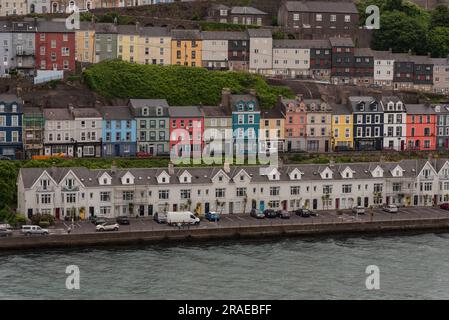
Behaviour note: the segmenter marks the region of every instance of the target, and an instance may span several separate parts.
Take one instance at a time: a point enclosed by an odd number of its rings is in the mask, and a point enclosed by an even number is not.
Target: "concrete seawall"
[[[438,219],[426,219],[393,221],[355,222],[325,223],[315,224],[286,224],[259,226],[223,227],[200,229],[181,229],[145,231],[93,233],[85,234],[72,234],[41,236],[0,238],[0,250],[7,250],[74,247],[137,244],[177,241],[193,241],[242,238],[256,238],[290,236],[333,235],[356,234],[376,234],[394,232],[412,231],[416,232],[449,231],[449,218],[440,218]]]

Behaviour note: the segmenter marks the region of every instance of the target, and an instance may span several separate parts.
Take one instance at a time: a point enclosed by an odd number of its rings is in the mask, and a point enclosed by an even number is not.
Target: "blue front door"
[[[264,201],[260,201],[260,211],[263,212],[265,207],[265,205]]]

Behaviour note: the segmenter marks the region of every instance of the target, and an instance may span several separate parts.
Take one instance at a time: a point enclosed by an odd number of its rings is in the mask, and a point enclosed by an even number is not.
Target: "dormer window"
[[[240,181],[244,181],[244,176],[242,174],[240,177]]]
[[[103,180],[103,184],[106,184],[104,185],[108,184],[108,181],[105,177]]]
[[[254,111],[254,103],[253,102],[249,102],[247,106],[248,106],[248,111]]]
[[[218,178],[218,179],[221,183],[223,181],[223,177],[221,174]]]
[[[346,174],[346,178],[350,178],[350,173],[348,171]]]
[[[188,182],[188,177],[186,175],[184,178],[184,182]]]
[[[15,113],[17,112],[17,106],[18,105],[14,104],[12,106],[12,112]]]
[[[144,116],[148,116],[149,114],[149,108],[148,107],[144,107],[142,110],[142,115]]]
[[[126,178],[126,184],[129,184],[130,183],[130,179],[128,178]]]
[[[244,111],[244,103],[242,102],[237,105],[238,111]]]
[[[5,112],[5,105],[4,104],[0,104],[0,112]]]
[[[329,179],[329,174],[327,172],[325,175],[326,180],[328,177]]]
[[[294,174],[294,179],[298,179],[298,174]]]
[[[165,183],[166,182],[166,178],[164,177],[161,178],[162,183]]]
[[[162,107],[157,107],[157,116],[162,116]]]

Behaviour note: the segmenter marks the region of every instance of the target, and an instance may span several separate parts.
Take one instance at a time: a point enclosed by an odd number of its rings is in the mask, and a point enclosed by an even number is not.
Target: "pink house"
[[[299,95],[294,99],[283,99],[282,96],[279,96],[278,101],[278,106],[285,117],[285,148],[287,152],[292,151],[297,151],[306,150],[306,135],[307,113],[306,104],[304,103],[301,95]]]

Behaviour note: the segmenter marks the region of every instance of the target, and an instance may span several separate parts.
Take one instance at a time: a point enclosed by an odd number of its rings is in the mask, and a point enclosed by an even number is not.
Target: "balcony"
[[[33,56],[35,55],[34,51],[17,51],[16,54],[16,56],[20,57]]]

